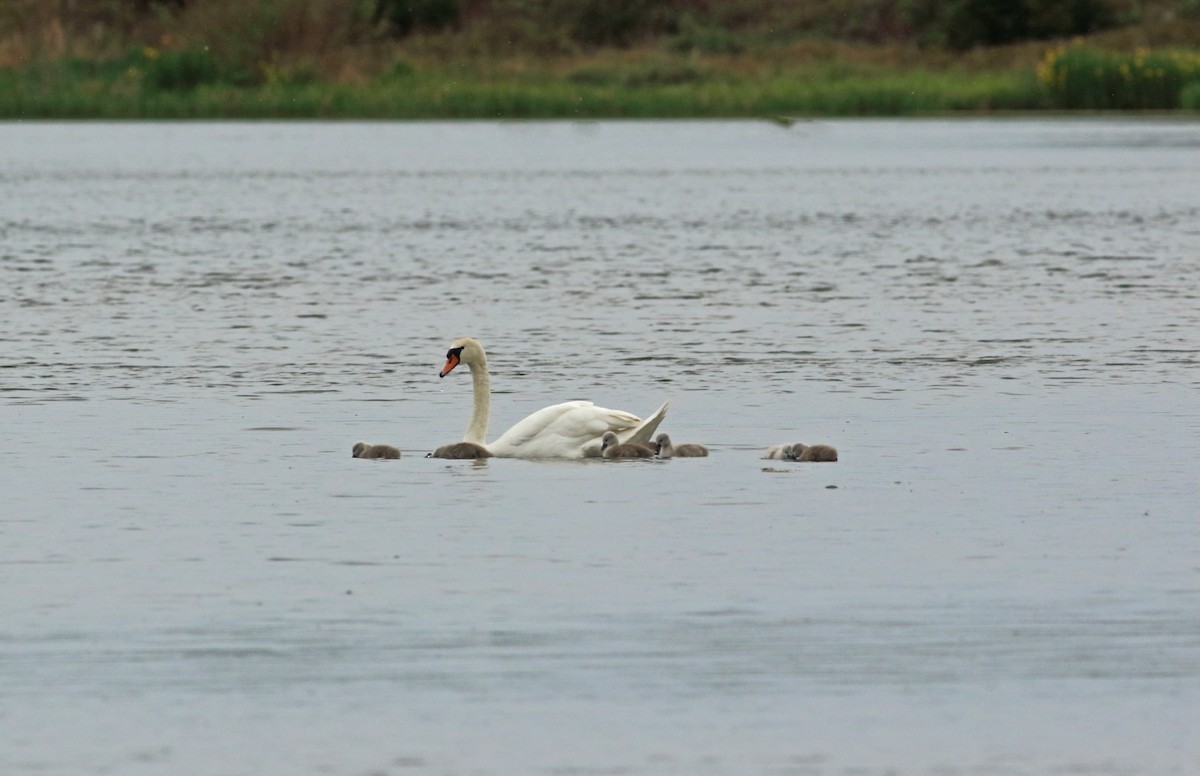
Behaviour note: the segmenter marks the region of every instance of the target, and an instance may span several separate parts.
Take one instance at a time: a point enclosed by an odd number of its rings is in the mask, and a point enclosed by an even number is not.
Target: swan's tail
[[[644,419],[634,427],[617,433],[619,443],[627,443],[648,444],[657,428],[665,417],[670,402],[664,402],[652,415]]]
[[[613,413],[617,421],[636,421],[636,424],[615,432],[619,443],[632,442],[647,445],[658,426],[665,417],[669,402],[664,402],[652,415],[645,419],[639,421],[636,416],[623,412]],[[601,456],[602,446],[601,437],[597,436],[580,449],[581,457],[597,457]],[[609,426],[614,429],[618,426]]]

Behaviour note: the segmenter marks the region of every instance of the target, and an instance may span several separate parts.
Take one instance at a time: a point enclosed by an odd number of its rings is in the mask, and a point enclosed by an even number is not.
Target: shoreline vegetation
[[[0,119],[398,119],[671,118],[976,115],[1038,111],[1200,111],[1200,0],[1168,2],[1105,0],[776,0],[436,0],[116,0],[8,0],[0,9]]]

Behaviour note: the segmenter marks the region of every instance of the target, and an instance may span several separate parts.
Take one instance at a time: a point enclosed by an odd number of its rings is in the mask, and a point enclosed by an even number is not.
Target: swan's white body
[[[447,355],[447,361],[439,376],[444,377],[460,363],[465,363],[471,372],[474,394],[472,419],[462,440],[483,446],[496,457],[528,458],[580,458],[601,456],[602,436],[607,432],[614,432],[621,443],[632,442],[646,444],[665,416],[668,404],[664,404],[645,420],[627,412],[599,407],[588,401],[569,401],[544,408],[519,421],[491,443],[486,442],[490,408],[490,383],[485,352],[482,345],[471,337],[454,341]]]

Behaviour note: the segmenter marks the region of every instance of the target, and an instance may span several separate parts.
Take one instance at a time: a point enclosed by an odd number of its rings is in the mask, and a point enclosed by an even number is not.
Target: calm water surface
[[[1162,121],[831,122],[827,123],[0,124],[0,772],[7,774],[938,774],[1194,774],[1200,772],[1200,480],[1200,124]],[[493,372],[492,436],[539,406],[579,397],[642,414],[670,399],[666,431],[713,448],[709,459],[623,463],[424,460],[423,452],[460,437],[471,411],[468,375],[436,376],[449,341],[468,334],[486,342]],[[843,460],[822,466],[760,461],[765,446],[792,441],[835,443]],[[401,461],[352,461],[356,440],[399,445]]]

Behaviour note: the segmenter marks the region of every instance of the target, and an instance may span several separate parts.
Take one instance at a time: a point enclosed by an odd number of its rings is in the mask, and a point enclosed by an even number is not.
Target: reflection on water
[[[1195,124],[1163,121],[937,122],[505,124],[65,124],[0,126],[0,177],[9,193],[0,212],[0,401],[4,417],[0,581],[13,608],[0,631],[0,714],[5,772],[114,772],[136,764],[171,773],[463,772],[694,773],[795,772],[1184,773],[1200,752],[1184,721],[1196,716],[1195,450],[1200,277]],[[493,374],[492,436],[541,405],[580,397],[643,414],[670,398],[666,431],[713,448],[709,459],[629,463],[424,460],[424,452],[459,437],[471,411],[468,378],[435,376],[449,341],[469,333],[486,342]],[[758,459],[766,445],[795,441],[836,443],[843,460],[820,468]],[[352,461],[348,448],[358,438],[399,445],[401,461]],[[261,740],[288,741],[287,752],[262,753]]]

